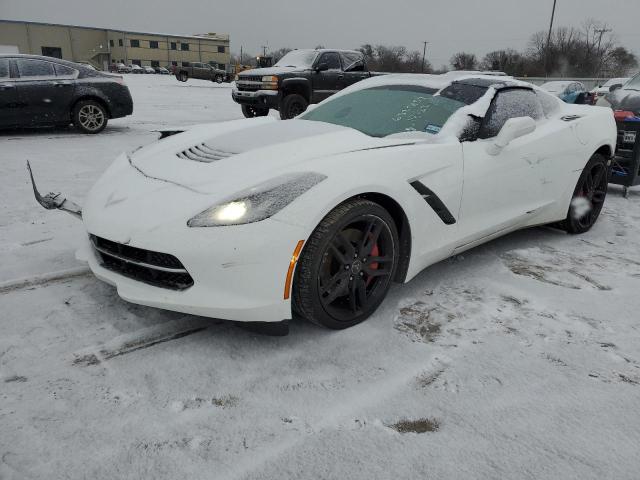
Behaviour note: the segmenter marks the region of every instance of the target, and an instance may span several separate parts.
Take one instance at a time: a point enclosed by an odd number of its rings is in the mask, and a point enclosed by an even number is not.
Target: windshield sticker
[[[436,134],[440,132],[441,128],[441,127],[436,125],[428,124],[425,128],[425,132],[432,133]]]

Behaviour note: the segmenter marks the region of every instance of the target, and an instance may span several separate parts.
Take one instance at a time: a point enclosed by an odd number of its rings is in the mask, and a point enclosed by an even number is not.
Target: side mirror
[[[535,131],[536,127],[536,123],[532,118],[527,116],[508,119],[493,142],[487,146],[487,153],[491,155],[497,155],[511,142],[516,139]]]
[[[618,89],[622,88],[623,85],[621,84],[615,84],[611,86],[610,85],[609,91],[612,92]]]
[[[316,66],[315,71],[318,72],[326,71],[329,69],[329,65],[328,64],[323,62],[324,63],[320,63]]]

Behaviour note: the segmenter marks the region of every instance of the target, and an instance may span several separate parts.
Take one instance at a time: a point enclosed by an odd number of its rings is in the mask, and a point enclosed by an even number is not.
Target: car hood
[[[640,113],[640,91],[632,90],[622,88],[610,93],[605,97],[614,110],[625,110],[632,111],[635,113]]]
[[[131,165],[148,177],[169,182],[200,193],[234,192],[285,173],[322,170],[322,164],[315,165],[313,161],[342,153],[416,143],[412,140],[393,138],[374,138],[350,128],[320,122],[300,120],[279,121],[270,117],[196,126],[183,133],[171,136],[141,149],[130,156]]]
[[[244,76],[262,76],[283,74],[287,74],[298,71],[302,71],[306,70],[302,67],[270,67],[266,68],[261,68],[246,70],[240,73],[239,76],[241,78]]]

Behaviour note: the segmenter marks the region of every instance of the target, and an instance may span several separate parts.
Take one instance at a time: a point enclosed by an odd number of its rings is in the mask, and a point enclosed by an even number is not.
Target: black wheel
[[[280,116],[282,120],[291,119],[303,113],[308,107],[308,103],[304,97],[300,95],[296,94],[288,94],[283,100],[280,109]]]
[[[250,118],[266,116],[269,112],[269,108],[263,108],[255,107],[248,105],[242,105],[241,107],[243,115],[247,118]]]
[[[219,84],[223,83],[223,76],[221,75],[216,75],[214,79],[215,82]]]
[[[594,154],[589,161],[580,176],[575,189],[566,219],[559,224],[559,227],[571,234],[578,234],[586,232],[592,228],[600,214],[607,194],[608,184],[608,161],[600,154]]]
[[[188,79],[188,74],[185,72],[180,72],[178,76],[178,80],[182,82],[186,82]]]
[[[74,125],[84,133],[93,134],[99,133],[106,127],[108,120],[108,114],[104,106],[98,102],[91,100],[80,100],[74,107],[72,115]]]
[[[398,233],[394,221],[386,210],[376,203],[367,200],[357,199],[345,203],[335,208],[321,221],[307,241],[297,266],[293,284],[293,306],[294,312],[319,325],[333,329],[343,329],[359,323],[366,319],[376,310],[388,292],[398,263],[399,251]]]

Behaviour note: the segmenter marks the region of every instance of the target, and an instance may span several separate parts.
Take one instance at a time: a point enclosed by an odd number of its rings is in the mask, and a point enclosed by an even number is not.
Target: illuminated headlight
[[[272,90],[277,90],[278,88],[278,77],[276,76],[263,76],[261,80],[262,82],[261,88],[263,89]]]
[[[238,225],[259,222],[272,216],[287,206],[294,200],[314,186],[326,179],[325,175],[313,172],[307,172],[283,175],[257,185],[213,206],[191,218],[186,224],[190,227],[208,227]]]

